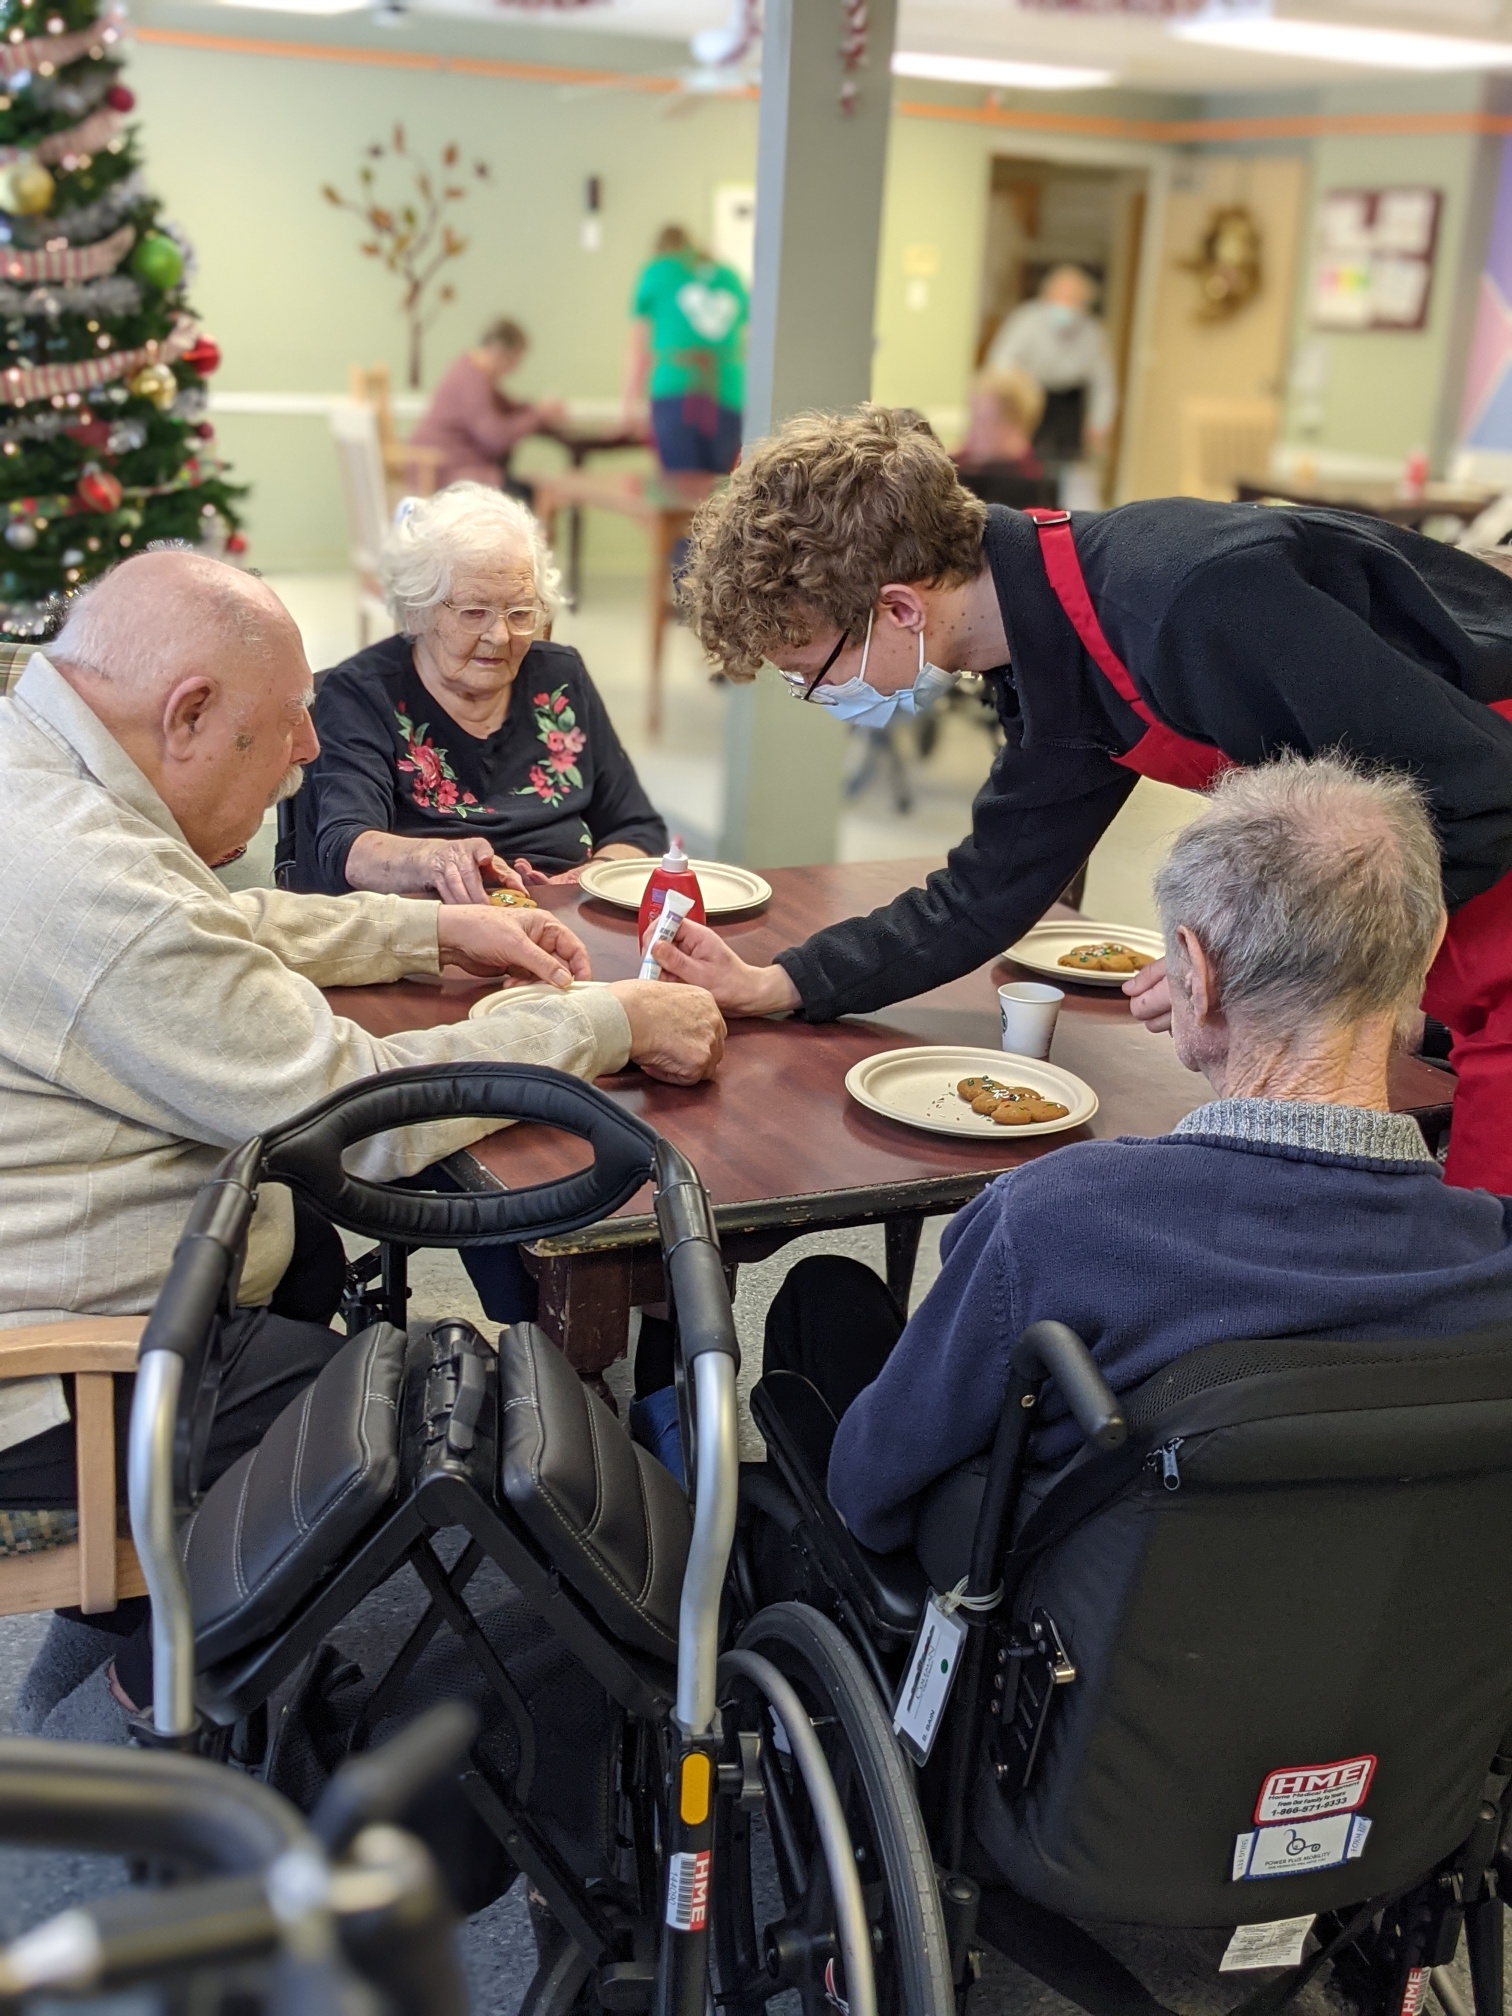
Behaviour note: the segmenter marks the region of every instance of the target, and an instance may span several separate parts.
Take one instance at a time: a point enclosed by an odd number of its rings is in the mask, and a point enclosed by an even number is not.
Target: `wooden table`
[[[562,509],[596,508],[615,512],[641,522],[651,530],[653,547],[650,592],[650,666],[647,726],[651,736],[659,735],[662,715],[662,650],[667,618],[675,613],[670,559],[677,542],[686,537],[696,509],[724,479],[707,473],[612,472],[575,469],[533,478],[535,513],[552,539],[555,520]]]
[[[1499,493],[1487,488],[1468,488],[1429,483],[1420,499],[1404,499],[1393,485],[1358,483],[1281,484],[1258,478],[1239,478],[1236,483],[1238,501],[1300,505],[1380,518],[1414,530],[1430,518],[1448,515],[1470,522]]]
[[[588,425],[575,425],[569,417],[561,423],[541,428],[539,436],[554,441],[566,451],[573,471],[580,471],[591,454],[648,448],[649,440],[644,430],[628,431],[621,426],[595,428]],[[579,597],[581,582],[582,506],[574,504],[569,507],[569,532],[567,578],[569,594],[574,601]]]
[[[955,1211],[1006,1170],[1076,1139],[1162,1133],[1211,1094],[1205,1082],[1180,1066],[1170,1042],[1134,1024],[1122,993],[1068,986],[1051,1056],[1095,1087],[1101,1108],[1088,1128],[1052,1137],[953,1140],[904,1127],[860,1108],[842,1089],[846,1070],[870,1053],[907,1044],[999,1044],[996,986],[1018,970],[1000,960],[948,985],[868,1017],[817,1026],[782,1020],[736,1021],[717,1079],[692,1089],[661,1085],[632,1070],[604,1083],[613,1095],[687,1153],[710,1191],[727,1262],[761,1260],[803,1232],[881,1222],[885,1226],[888,1280],[905,1303],[923,1217]],[[541,1322],[584,1376],[596,1375],[625,1350],[630,1308],[660,1301],[664,1284],[648,1188],[608,1220],[532,1250],[541,1290]],[[721,927],[744,957],[759,962],[823,925],[874,907],[921,880],[936,862],[897,862],[771,871],[774,897],[766,913]],[[408,983],[330,991],[331,1007],[378,1036],[458,1020],[488,984],[456,978],[430,986]],[[557,1178],[588,1159],[580,1142],[544,1128],[522,1124],[478,1143],[471,1154],[493,1178],[514,1186]],[[571,890],[547,888],[537,893],[568,918],[590,949],[597,978],[629,978],[637,966],[635,920]],[[1394,1065],[1393,1101],[1431,1125],[1444,1120],[1454,1080],[1414,1058]]]

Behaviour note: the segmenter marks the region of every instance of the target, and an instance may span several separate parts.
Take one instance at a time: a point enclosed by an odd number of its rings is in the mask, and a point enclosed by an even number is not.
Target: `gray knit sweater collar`
[[[1189,1113],[1170,1131],[1177,1136],[1190,1135],[1275,1146],[1379,1162],[1434,1163],[1415,1121],[1409,1115],[1330,1104],[1317,1104],[1257,1098],[1236,1098],[1215,1100]]]

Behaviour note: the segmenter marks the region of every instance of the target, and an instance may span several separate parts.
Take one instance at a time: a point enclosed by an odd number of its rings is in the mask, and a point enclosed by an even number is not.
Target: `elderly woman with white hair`
[[[413,504],[389,532],[379,560],[385,596],[399,634],[364,649],[323,676],[314,712],[322,749],[296,805],[295,887],[334,894],[356,889],[477,903],[495,886],[573,880],[588,860],[661,853],[668,839],[577,650],[543,638],[561,605],[560,577],[538,524],[519,501],[481,484],[462,482]]]

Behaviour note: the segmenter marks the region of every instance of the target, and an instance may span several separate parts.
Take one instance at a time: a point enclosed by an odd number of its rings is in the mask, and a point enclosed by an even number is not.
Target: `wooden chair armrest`
[[[141,1337],[148,1319],[144,1314],[129,1317],[77,1316],[56,1322],[0,1330],[0,1379],[18,1379],[49,1374],[135,1372]]]
[[[445,458],[445,450],[420,444],[411,445],[401,440],[384,445],[383,456],[386,470],[392,473],[402,473],[407,466],[426,468],[432,471],[438,470]]]

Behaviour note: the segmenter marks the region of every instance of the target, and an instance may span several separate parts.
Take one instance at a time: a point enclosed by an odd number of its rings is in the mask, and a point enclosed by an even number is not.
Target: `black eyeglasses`
[[[848,633],[842,633],[826,660],[806,686],[802,684],[803,674],[785,672],[781,675],[787,684],[793,697],[806,701],[810,700],[817,687],[826,677],[850,641]]]

